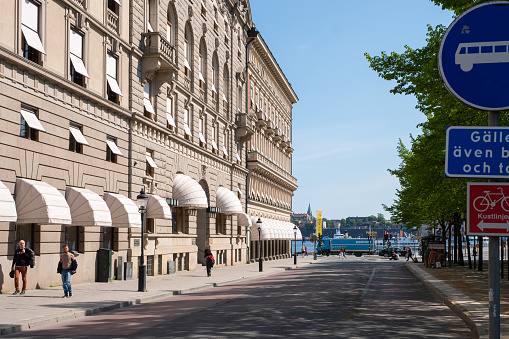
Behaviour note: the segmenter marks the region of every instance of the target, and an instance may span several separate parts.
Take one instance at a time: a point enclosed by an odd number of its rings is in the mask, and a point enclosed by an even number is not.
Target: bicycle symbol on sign
[[[490,191],[484,191],[485,195],[484,196],[480,196],[474,199],[473,203],[473,207],[479,212],[485,212],[490,206],[492,210],[499,201],[501,204],[501,206],[504,211],[509,212],[509,196],[506,197],[503,192],[503,187],[498,187],[501,193],[490,193]],[[494,196],[500,196],[500,198],[493,199]]]

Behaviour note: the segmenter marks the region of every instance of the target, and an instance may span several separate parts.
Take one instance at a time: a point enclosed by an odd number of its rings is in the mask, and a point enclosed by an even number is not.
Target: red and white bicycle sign
[[[498,187],[499,193],[493,193],[490,191],[484,191],[485,195],[483,196],[479,196],[473,200],[473,208],[479,212],[484,212],[489,208],[493,209],[499,202],[501,207],[504,211],[509,212],[509,196],[505,196],[502,187]]]

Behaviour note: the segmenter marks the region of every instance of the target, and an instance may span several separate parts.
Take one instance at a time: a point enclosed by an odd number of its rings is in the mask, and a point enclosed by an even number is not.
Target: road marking
[[[363,300],[373,278],[374,277],[376,268],[373,268],[372,274],[371,275],[364,289],[362,294],[361,295],[360,299]]]

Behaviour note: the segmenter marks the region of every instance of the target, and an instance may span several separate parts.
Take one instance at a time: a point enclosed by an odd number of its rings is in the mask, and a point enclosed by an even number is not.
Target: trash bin
[[[112,250],[110,249],[102,248],[97,251],[97,265],[96,282],[111,282],[111,276],[112,254]]]
[[[132,280],[133,272],[133,263],[131,262],[124,262],[124,271],[125,275],[124,280]]]
[[[168,261],[168,274],[174,274],[176,272],[176,268],[175,261]]]
[[[123,280],[124,278],[124,260],[122,256],[119,256],[117,260],[117,267],[116,280]]]

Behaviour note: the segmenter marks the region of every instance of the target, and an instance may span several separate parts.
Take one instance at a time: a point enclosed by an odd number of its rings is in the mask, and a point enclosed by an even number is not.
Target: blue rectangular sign
[[[501,178],[505,179],[509,178],[509,127],[492,127],[470,126],[452,126],[447,128],[446,137],[446,151],[445,176],[450,177],[473,178]]]

